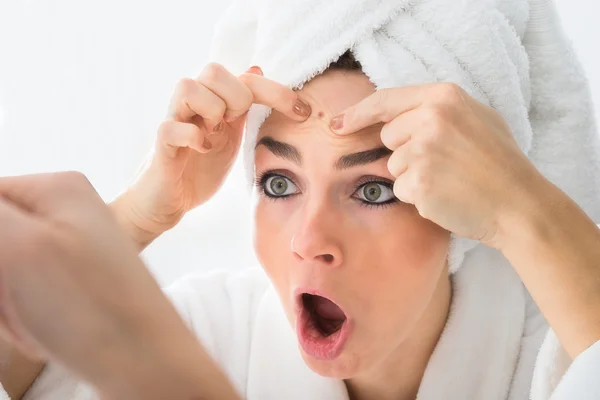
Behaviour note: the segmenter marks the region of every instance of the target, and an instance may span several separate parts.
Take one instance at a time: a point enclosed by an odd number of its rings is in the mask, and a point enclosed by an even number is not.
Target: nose
[[[336,216],[334,210],[327,210],[322,207],[311,211],[304,212],[296,231],[291,240],[291,250],[296,258],[300,260],[323,266],[336,267],[342,264],[342,252],[340,240],[340,231],[341,225]]]

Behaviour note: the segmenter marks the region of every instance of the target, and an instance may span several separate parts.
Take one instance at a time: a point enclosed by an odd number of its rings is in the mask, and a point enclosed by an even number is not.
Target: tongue
[[[345,320],[346,318],[345,314],[342,311],[336,304],[325,298],[318,296],[314,296],[312,299],[315,313],[324,319],[331,320]]]

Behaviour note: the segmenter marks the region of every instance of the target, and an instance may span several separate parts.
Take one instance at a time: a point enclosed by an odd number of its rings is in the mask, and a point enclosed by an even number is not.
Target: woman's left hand
[[[403,202],[414,204],[422,216],[461,236],[479,240],[492,247],[498,247],[497,236],[503,216],[515,211],[521,196],[527,195],[535,186],[532,182],[542,182],[543,178],[519,147],[502,116],[492,108],[476,101],[457,85],[450,83],[437,83],[419,86],[401,87],[380,90],[344,111],[342,128],[336,129],[336,118],[332,119],[331,127],[338,135],[348,134],[378,123],[384,123],[381,133],[381,138],[385,146],[393,150],[388,163],[388,169],[395,178],[394,193]]]

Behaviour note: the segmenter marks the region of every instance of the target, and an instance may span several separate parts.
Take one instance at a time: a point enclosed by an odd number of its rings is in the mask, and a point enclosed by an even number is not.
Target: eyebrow
[[[277,141],[267,135],[258,141],[255,147],[255,149],[261,145],[263,145],[269,149],[273,154],[277,156],[291,161],[300,166],[302,159],[299,151],[293,146],[289,144],[282,142]]]
[[[377,148],[345,155],[339,158],[334,165],[334,168],[338,170],[343,170],[362,165],[370,164],[393,153],[391,150],[383,146]],[[261,145],[266,147],[275,155],[293,162],[298,165],[301,165],[302,160],[301,155],[297,148],[287,143],[278,141],[268,136],[265,136],[258,141],[255,147],[255,149]]]
[[[350,154],[342,156],[339,160],[335,163],[334,168],[338,170],[342,170],[350,168],[357,166],[369,164],[379,160],[393,153],[391,150],[385,147],[379,147],[372,149],[368,150]]]

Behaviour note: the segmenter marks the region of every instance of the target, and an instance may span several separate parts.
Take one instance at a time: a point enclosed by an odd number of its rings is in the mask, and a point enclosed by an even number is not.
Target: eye
[[[263,187],[264,192],[269,196],[274,197],[285,197],[296,193],[297,189],[296,185],[288,178],[280,175],[273,175],[264,180]]]
[[[389,184],[376,182],[370,182],[360,186],[357,190],[357,197],[361,200],[368,203],[373,203],[377,204],[386,203],[391,201],[396,198],[392,189]]]

